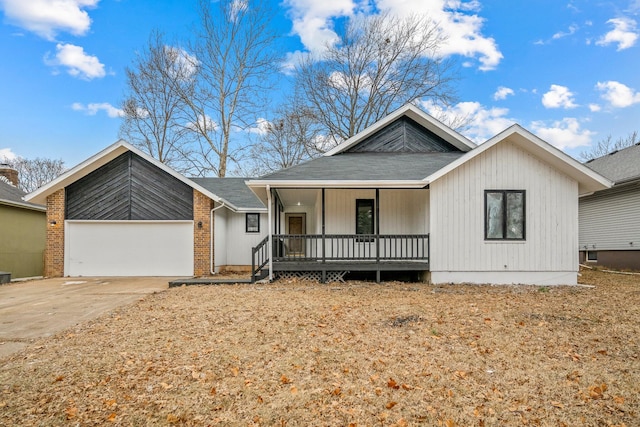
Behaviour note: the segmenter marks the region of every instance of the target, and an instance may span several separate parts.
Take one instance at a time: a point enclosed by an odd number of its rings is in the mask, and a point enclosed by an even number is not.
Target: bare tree
[[[230,161],[234,161],[246,146],[239,141],[231,142],[232,133],[246,128],[257,121],[257,112],[265,102],[265,95],[272,86],[273,77],[276,73],[280,58],[276,44],[277,39],[270,23],[273,15],[267,0],[222,0],[215,2],[200,0],[200,23],[190,50],[193,55],[191,64],[196,70],[196,84],[192,87],[179,89],[186,106],[189,127],[198,141],[190,157],[191,165],[200,175],[215,174],[223,178],[227,173]]]
[[[626,137],[620,137],[614,142],[611,135],[604,139],[597,142],[596,145],[587,150],[581,152],[579,155],[580,160],[585,161],[591,160],[621,149],[640,143],[640,137],[637,131],[633,131]]]
[[[27,159],[20,157],[13,159],[5,159],[3,162],[7,164],[18,172],[18,187],[27,193],[32,192],[56,178],[65,171],[64,161],[60,159],[37,158],[33,159]]]
[[[402,105],[420,99],[426,99],[447,105],[454,100],[454,92],[450,85],[455,79],[452,73],[453,63],[439,56],[438,49],[446,40],[437,24],[425,17],[413,16],[402,18],[387,14],[370,17],[359,17],[349,22],[339,35],[338,43],[327,46],[325,52],[318,57],[306,57],[296,69],[297,82],[309,105],[316,111],[323,126],[336,143],[349,138]]]
[[[161,162],[170,165],[180,171],[184,171],[182,157],[187,146],[189,134],[185,129],[181,114],[185,107],[181,92],[175,89],[193,86],[194,70],[184,51],[178,48],[168,46],[160,32],[153,31],[144,50],[137,56],[132,66],[126,69],[127,91],[122,107],[124,116],[119,135]]]
[[[250,175],[260,175],[276,171],[296,165],[317,156],[324,151],[318,145],[322,138],[315,111],[307,107],[294,105],[280,110],[279,117],[269,122],[265,121],[259,129],[260,134],[258,142],[251,146],[248,162],[251,167],[242,170]]]

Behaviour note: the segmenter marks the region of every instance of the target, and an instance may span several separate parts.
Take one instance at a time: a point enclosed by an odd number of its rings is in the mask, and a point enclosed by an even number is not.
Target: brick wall
[[[47,197],[47,231],[46,235],[44,275],[47,277],[64,277],[64,231],[65,209],[65,190],[61,189]]]
[[[194,276],[206,276],[210,274],[211,245],[210,247],[211,230],[210,213],[213,206],[213,201],[206,196],[194,189],[193,193],[194,201],[193,205],[194,213]]]

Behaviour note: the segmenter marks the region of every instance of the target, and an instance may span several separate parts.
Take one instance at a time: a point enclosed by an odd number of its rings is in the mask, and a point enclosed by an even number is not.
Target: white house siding
[[[227,233],[227,214],[229,210],[225,208],[218,208],[214,214],[214,264],[215,266],[214,271],[219,272],[221,266],[227,265],[227,248],[228,244]],[[217,203],[215,207],[219,206]]]
[[[266,212],[260,212],[260,233],[246,233],[246,213],[235,213],[231,211],[227,211],[226,216],[226,228],[227,238],[225,243],[226,255],[226,266],[251,266],[251,249],[257,245],[268,233],[268,216]],[[217,261],[215,265],[219,265]]]
[[[581,198],[579,202],[579,250],[640,250],[640,185],[636,184],[626,187],[615,188]]]
[[[407,190],[397,189],[391,190],[381,189],[380,194],[380,234],[427,234],[429,229],[429,190]],[[356,199],[375,199],[376,191],[371,189],[326,189],[325,194],[325,214],[326,234],[355,234]],[[318,233],[321,233],[321,198],[319,204],[319,220]]]
[[[506,141],[493,147],[431,184],[431,257],[430,264],[432,283],[464,282],[489,283],[571,284],[576,282],[578,265],[576,249],[578,242],[578,183],[574,180]],[[500,242],[489,242],[484,240],[484,190],[490,189],[503,190],[526,190],[526,241]]]

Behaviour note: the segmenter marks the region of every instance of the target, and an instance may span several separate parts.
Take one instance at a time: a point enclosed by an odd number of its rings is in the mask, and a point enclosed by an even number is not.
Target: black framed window
[[[525,190],[485,190],[485,240],[525,240],[526,234],[525,201]]]
[[[249,233],[256,233],[260,232],[260,214],[258,213],[246,213],[246,232]]]
[[[356,199],[356,234],[375,234],[375,230],[374,226],[375,224],[374,203],[374,199]]]
[[[586,254],[586,260],[589,262],[597,262],[598,260],[597,252],[595,251],[587,251]]]

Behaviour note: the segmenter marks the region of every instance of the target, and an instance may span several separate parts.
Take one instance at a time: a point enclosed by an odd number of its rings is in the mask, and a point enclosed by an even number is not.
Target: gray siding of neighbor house
[[[66,189],[66,219],[73,220],[193,220],[193,191],[191,187],[131,152],[127,152],[70,185]]]
[[[362,141],[347,151],[345,152],[403,152],[407,153],[414,152],[418,153],[431,152],[451,152],[459,150],[439,136],[417,124],[416,122],[408,118],[403,117],[390,124]]]
[[[579,251],[587,249],[591,251],[610,250],[628,250],[640,251],[640,181],[634,184],[617,186],[609,190],[602,191],[590,196],[579,198]]]

